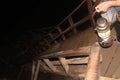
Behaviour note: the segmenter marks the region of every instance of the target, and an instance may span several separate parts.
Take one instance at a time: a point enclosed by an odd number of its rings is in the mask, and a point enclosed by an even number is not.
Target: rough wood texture
[[[70,72],[69,71],[69,66],[65,58],[63,57],[59,57],[59,59],[66,73]]]
[[[106,72],[107,74],[108,66],[109,68],[113,55],[114,57],[114,52],[115,52],[117,47],[114,43],[112,46],[112,47],[105,49],[107,48],[103,48],[101,49],[101,53],[103,56],[103,61],[101,65],[101,71],[102,69],[101,75],[104,76],[105,76]]]
[[[112,76],[113,78],[117,78],[118,79],[119,78],[120,80],[120,64],[119,66],[116,70]]]
[[[87,64],[88,62],[88,56],[86,57],[75,57],[74,59],[74,57],[66,59],[67,62],[70,66],[71,64],[74,65],[80,64],[78,65],[83,64]],[[55,61],[51,61],[52,63],[53,64],[57,66],[57,65],[61,65],[61,63],[57,60],[53,60]],[[100,55],[100,62],[102,62],[102,55]]]
[[[85,76],[85,80],[99,80],[100,72],[100,51],[99,53],[100,49],[100,46],[98,44],[94,44],[93,46],[92,44],[91,51],[89,57],[89,62],[88,63],[86,72]]]
[[[101,76],[110,77],[116,78],[120,78],[120,69],[119,62],[120,64],[119,60],[120,61],[119,57],[120,53],[119,55],[120,51],[120,45],[114,43],[110,48],[101,48],[100,53],[101,55],[102,53],[102,57],[101,70]],[[64,51],[71,52],[69,50],[74,50],[72,51],[77,50],[75,49],[88,45],[86,46],[90,45],[89,46],[97,41],[97,39],[96,35],[93,30],[94,29],[90,28],[86,30],[73,36],[72,36],[68,39],[66,39],[63,43],[62,42],[60,47],[59,49],[56,57],[58,57],[59,54],[63,54],[62,52]],[[53,57],[55,55],[51,54],[49,56]],[[73,53],[72,52],[73,56],[76,56],[74,55],[79,56],[75,54]],[[71,54],[70,52],[70,56],[71,56]],[[61,52],[59,52],[60,50]],[[47,55],[46,57],[48,57]],[[114,35],[114,32],[113,33]],[[68,63],[69,65],[69,62]]]
[[[45,55],[41,56],[40,55],[40,59],[47,58],[55,58],[62,57],[66,57],[79,56],[88,56],[90,51],[90,46],[85,46],[87,47],[83,47],[75,49],[63,51],[58,52]]]
[[[33,61],[32,66],[32,71],[31,76],[31,80],[33,80],[35,71],[35,61]]]
[[[120,79],[118,79],[107,77],[100,77],[100,80],[120,80]]]
[[[80,57],[78,58],[74,58],[66,59],[67,63],[70,64],[87,64],[88,62],[88,57]],[[60,65],[62,64],[58,61],[53,61],[51,62],[55,65]]]
[[[114,54],[109,65],[109,66],[105,75],[106,76],[112,77],[112,76],[116,70],[116,68],[117,70],[120,64],[120,54],[119,49],[120,51],[120,45],[119,47],[117,43],[116,46],[117,47],[115,52],[114,53]],[[120,73],[120,70],[119,71]]]
[[[61,71],[57,70],[55,66],[51,63],[49,59],[43,59],[44,61],[53,72],[59,72]]]

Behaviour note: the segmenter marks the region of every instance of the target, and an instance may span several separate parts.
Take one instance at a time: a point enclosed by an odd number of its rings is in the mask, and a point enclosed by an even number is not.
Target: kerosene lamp
[[[111,45],[112,47],[113,41],[111,34],[110,25],[105,18],[101,17],[97,19],[96,24],[96,29],[95,29],[97,32],[98,37],[98,41],[101,47],[106,48],[110,47]]]

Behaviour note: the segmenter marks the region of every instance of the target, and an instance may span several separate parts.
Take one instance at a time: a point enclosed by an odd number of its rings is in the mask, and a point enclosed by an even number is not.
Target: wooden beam
[[[87,0],[88,12],[91,13],[92,5],[92,4],[91,0]]]
[[[66,57],[79,56],[88,56],[90,51],[90,46],[86,46],[88,47],[83,47],[75,49],[63,51],[58,52],[44,55],[39,57],[39,59],[50,58],[55,58],[62,57]]]
[[[114,78],[120,78],[120,64],[119,66],[116,70],[112,76]]]
[[[91,12],[92,6],[93,8],[91,0],[87,0],[88,11],[91,16]],[[94,14],[92,14],[93,16],[92,16],[90,18],[91,26],[94,27],[95,25],[94,17],[93,19]]]
[[[31,80],[33,80],[35,71],[35,61],[33,61],[32,64],[32,71],[31,76]]]
[[[93,44],[91,48],[91,51],[89,56],[89,60],[86,72],[85,79],[86,80],[99,80],[100,72],[100,51],[99,53],[100,49],[100,46],[97,44]]]
[[[74,23],[71,16],[69,18],[68,16],[68,20],[70,24],[71,25],[75,24]]]
[[[115,44],[113,44],[110,48],[106,49],[107,48],[102,48],[101,51],[100,51],[103,57],[103,61],[101,65],[101,71],[102,69],[101,74],[103,76],[108,76],[106,74],[109,70],[109,68],[113,58],[114,58],[115,53],[117,50],[118,46]],[[112,69],[114,70],[114,66]],[[111,72],[112,71],[108,72],[111,73]],[[115,63],[117,62],[116,60]],[[113,71],[112,73],[114,73]],[[119,53],[119,52],[118,51],[118,53]],[[105,54],[102,54],[103,53]],[[108,56],[108,54],[109,54],[109,55]],[[119,56],[119,55],[118,54],[118,56]],[[114,62],[113,61],[113,63],[114,63]],[[119,65],[119,64],[118,63],[118,65]],[[115,67],[116,67],[116,66],[115,65]]]
[[[55,66],[51,63],[49,59],[43,59],[44,61],[50,69],[54,72],[59,72],[61,71],[57,70]]]
[[[52,72],[52,71],[41,59],[40,64],[40,69],[43,69],[43,72],[46,72],[44,73],[48,72]]]
[[[34,78],[33,80],[37,80],[38,75],[39,71],[40,64],[40,60],[38,60],[35,73]]]
[[[74,58],[66,59],[67,64],[87,64],[88,62],[88,57],[80,57],[78,58]],[[52,61],[53,64],[57,66],[57,65],[61,65],[62,64],[58,61]]]
[[[59,57],[59,59],[66,73],[70,72],[69,71],[69,66],[65,58],[63,57]]]
[[[107,71],[105,75],[106,76],[112,77],[112,76],[117,69],[119,68],[120,64],[120,45],[118,43],[116,46],[116,51],[115,49],[114,55],[113,55],[108,68],[107,67]],[[112,49],[113,49],[113,48],[112,47]],[[119,71],[120,73],[120,70]],[[120,76],[120,75],[119,74],[119,76]]]
[[[82,64],[88,64],[88,56],[86,57],[74,57],[76,58],[73,57],[66,59],[67,64],[69,65],[73,64],[71,65]],[[61,65],[60,61],[56,60],[52,60],[54,61],[51,61],[53,65],[57,66]],[[102,62],[102,55],[100,55],[100,62]]]

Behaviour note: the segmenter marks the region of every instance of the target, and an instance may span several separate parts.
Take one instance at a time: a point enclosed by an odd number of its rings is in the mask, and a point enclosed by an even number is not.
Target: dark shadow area
[[[46,73],[40,72],[38,76],[38,80],[40,79],[45,80],[84,80],[83,78],[79,78],[75,77],[77,78],[71,76],[58,73],[54,73],[48,72]]]

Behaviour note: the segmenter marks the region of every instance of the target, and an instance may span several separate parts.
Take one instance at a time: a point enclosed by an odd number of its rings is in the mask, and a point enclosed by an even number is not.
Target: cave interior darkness
[[[42,36],[46,35],[49,31],[53,29],[56,24],[57,24],[62,20],[74,9],[79,5],[82,0],[53,0],[55,1],[47,0],[25,0],[15,1],[11,0],[13,1],[3,1],[2,4],[3,4],[1,14],[1,20],[2,22],[0,32],[1,43],[0,50],[0,71],[1,77],[7,76],[16,69],[20,67],[21,65],[26,63],[32,60],[33,56],[37,56],[36,55],[35,53],[30,53],[29,50],[31,48],[27,47],[33,45],[31,44],[36,42],[36,37],[42,38]],[[28,52],[25,52],[26,49],[28,49]]]

